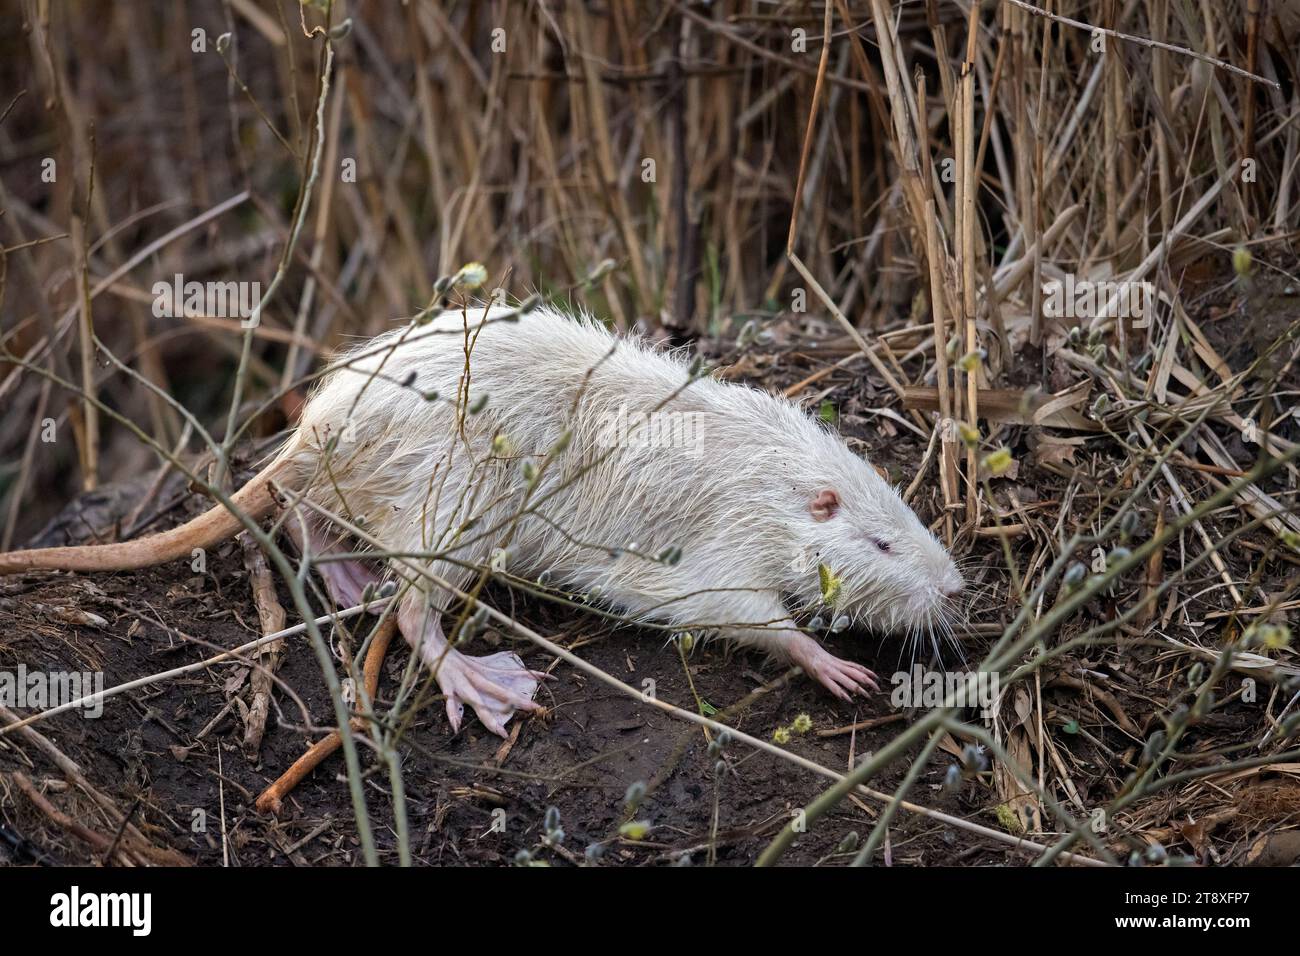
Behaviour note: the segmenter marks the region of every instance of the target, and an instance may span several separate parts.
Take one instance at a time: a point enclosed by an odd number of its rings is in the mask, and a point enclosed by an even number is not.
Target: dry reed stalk
[[[99,457],[100,439],[99,414],[95,402],[97,390],[95,376],[95,333],[88,277],[87,250],[87,238],[84,221],[80,215],[73,214],[71,220],[71,236],[77,263],[78,315],[80,376],[83,395],[80,427],[78,433],[83,488],[89,492],[99,485]]]
[[[976,219],[975,202],[978,185],[974,164],[974,59],[978,28],[979,6],[972,3],[968,33],[967,50],[959,81],[958,162],[959,189],[957,203],[960,216],[956,231],[959,253],[957,260],[960,283],[966,354],[974,363],[974,367],[965,371],[966,396],[965,415],[971,428],[978,428],[980,377],[984,363],[978,360],[981,348],[977,325],[975,244]],[[967,478],[966,523],[971,528],[979,527],[980,517],[977,447],[970,443],[967,452]]]

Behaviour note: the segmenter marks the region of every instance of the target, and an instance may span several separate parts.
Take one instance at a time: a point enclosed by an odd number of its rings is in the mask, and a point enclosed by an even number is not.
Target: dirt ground
[[[589,844],[607,842],[606,863],[704,862],[717,804],[716,854],[719,864],[750,864],[791,813],[825,787],[821,778],[734,743],[725,751],[729,768],[718,780],[703,732],[560,665],[546,690],[549,718],[527,720],[502,761],[500,741],[471,719],[454,737],[439,705],[428,707],[402,747],[413,854],[424,864],[500,864],[537,847],[546,809],[555,806],[567,835],[563,848],[581,856]],[[273,718],[257,762],[250,762],[239,745],[242,725],[231,711],[199,739],[248,670],[232,663],[112,699],[97,720],[64,713],[40,727],[125,809],[139,802],[135,817],[159,843],[179,849],[198,864],[352,864],[360,857],[340,755],[332,757],[299,787],[277,820],[254,811],[252,801],[307,745],[310,738]],[[230,547],[206,576],[192,576],[185,565],[84,578],[43,574],[4,582],[0,595],[0,669],[103,670],[107,687],[210,655],[206,646],[229,647],[256,637],[256,616],[239,553]],[[829,767],[843,769],[902,725],[822,737],[817,733],[894,712],[884,696],[852,707],[838,703],[799,675],[789,679],[758,655],[714,646],[696,649],[687,662],[699,698],[720,711],[769,685],[735,721],[735,726],[763,738],[807,712],[814,730],[791,741],[792,750]],[[522,617],[596,665],[636,686],[649,677],[662,698],[689,708],[693,698],[678,650],[654,633],[596,627],[589,621],[526,608]],[[906,818],[892,831],[892,862],[915,865],[1005,860],[1005,850],[946,827]],[[4,802],[4,823],[62,863],[92,863],[85,847],[59,833],[31,806],[11,793]],[[799,841],[788,860],[808,864],[849,859],[835,848],[850,831],[867,832],[876,810],[862,805],[834,814]],[[316,725],[328,724],[332,710],[307,640],[295,640],[279,676],[304,700]],[[625,791],[634,782],[658,782],[637,816],[655,827],[639,845],[617,839]],[[390,801],[383,776],[369,781],[369,802],[384,861],[395,862]],[[946,764],[936,760],[918,792],[927,803],[955,814],[980,811],[939,788]],[[833,641],[839,651],[892,671],[888,658],[900,649],[858,637]],[[69,607],[100,616],[108,626],[68,626],[56,609]],[[408,653],[403,645],[389,659],[381,688],[395,686]],[[0,769],[27,769],[18,750],[0,742]],[[554,660],[523,645],[516,647],[530,667],[544,670]],[[196,639],[191,644],[139,616],[154,616]],[[277,696],[286,724],[300,724],[299,716],[282,694]],[[492,831],[492,811],[506,810],[505,832]],[[205,832],[191,832],[196,809],[207,815]],[[569,854],[540,850],[536,858],[561,863]]]

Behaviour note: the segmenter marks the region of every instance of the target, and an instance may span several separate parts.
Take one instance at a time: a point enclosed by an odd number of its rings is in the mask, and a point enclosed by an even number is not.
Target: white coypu
[[[308,519],[296,537],[315,555],[366,548],[330,526],[327,514],[341,518],[384,554],[384,561],[340,559],[317,564],[335,602],[357,604],[366,585],[391,574],[401,581],[398,627],[435,671],[454,728],[468,703],[488,728],[501,735],[514,710],[533,709],[538,677],[510,652],[475,658],[447,646],[439,618],[450,598],[421,571],[463,590],[483,567],[584,595],[633,619],[732,638],[792,661],[841,699],[877,686],[871,670],[829,654],[795,622],[823,604],[822,565],[838,580],[830,617],[883,630],[942,630],[963,579],[945,549],[872,466],[791,402],[751,387],[695,377],[686,359],[611,333],[597,322],[544,307],[522,316],[510,309],[477,307],[385,333],[340,360],[307,402],[296,430],[272,463],[234,496],[234,505],[258,518],[274,508],[273,484],[306,501],[294,510]],[[238,521],[220,506],[174,530],[122,544],[12,552],[0,556],[0,574],[40,568],[96,570],[147,566],[182,557],[236,533]]]

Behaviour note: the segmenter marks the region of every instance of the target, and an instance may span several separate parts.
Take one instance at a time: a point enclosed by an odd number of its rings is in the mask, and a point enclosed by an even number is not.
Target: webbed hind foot
[[[503,737],[507,737],[506,724],[517,710],[535,712],[544,708],[532,699],[546,675],[527,669],[521,659],[512,652],[500,652],[482,657],[470,657],[451,648],[436,667],[436,678],[446,697],[447,714],[454,732],[458,731],[462,722],[465,704],[469,704],[485,727],[493,733]]]
[[[433,671],[439,687],[446,696],[446,712],[454,733],[460,730],[465,705],[472,707],[484,726],[493,733],[503,737],[508,735],[505,726],[516,711],[536,712],[545,709],[531,698],[548,675],[527,669],[517,654],[505,651],[479,657],[465,655],[448,645],[441,626],[440,613],[427,605],[423,596],[417,593],[404,600],[399,611],[399,628],[426,665]]]

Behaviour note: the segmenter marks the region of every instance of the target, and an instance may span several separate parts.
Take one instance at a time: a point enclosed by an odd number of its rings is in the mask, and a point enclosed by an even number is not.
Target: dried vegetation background
[[[0,546],[125,538],[175,523],[201,508],[168,456],[211,478],[213,457],[167,395],[222,442],[232,401],[248,432],[235,464],[293,420],[307,375],[343,343],[387,329],[424,308],[437,279],[482,261],[492,288],[584,306],[618,327],[698,349],[728,375],[781,391],[829,418],[898,483],[974,574],[963,656],[943,663],[999,673],[1004,697],[993,721],[964,711],[896,711],[884,697],[854,714],[745,655],[693,654],[496,593],[497,604],[629,683],[639,667],[661,667],[664,699],[738,727],[727,746],[559,666],[576,684],[551,722],[527,722],[506,747],[468,735],[450,744],[436,706],[402,739],[408,818],[396,819],[384,760],[361,750],[376,837],[359,836],[344,782],[321,769],[276,821],[252,809],[253,797],[315,738],[251,669],[228,664],[108,702],[102,723],[64,716],[0,736],[0,856],[16,861],[425,862],[579,861],[589,843],[609,862],[865,862],[1293,862],[1300,856],[1296,657],[1287,627],[1300,605],[1299,369],[1300,12],[1281,0],[681,2],[398,2],[20,3],[0,14]],[[230,547],[207,578],[172,569],[99,577],[37,574],[0,583],[0,665],[97,667],[117,682],[152,675],[270,630],[287,594],[260,574],[255,548]],[[215,314],[155,318],[153,285],[181,272],[188,280],[275,283],[257,329]],[[1149,283],[1155,297],[1143,323],[1120,317],[1106,295],[1070,319],[1053,318],[1042,285],[1048,281]],[[272,661],[322,725],[333,719],[309,650],[291,642]],[[839,643],[886,674],[908,649],[861,639]],[[743,734],[763,742],[806,709],[816,730],[755,754]],[[497,806],[528,823],[506,837],[485,837]],[[625,787],[650,784],[640,808],[623,809]],[[654,826],[647,837],[618,828],[640,814]],[[849,775],[832,790],[811,766]],[[196,836],[195,807],[220,820]],[[785,825],[806,804],[809,833]]]

